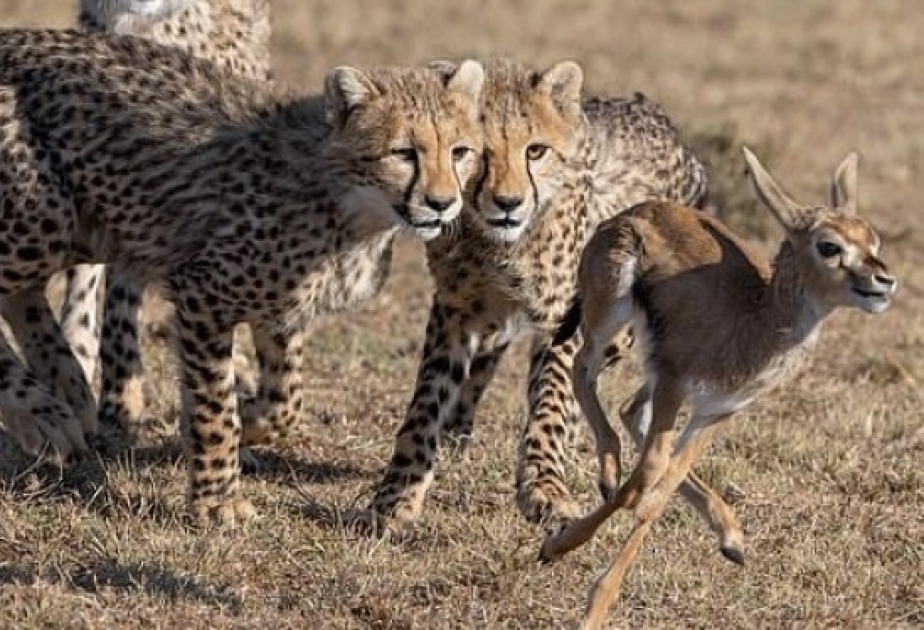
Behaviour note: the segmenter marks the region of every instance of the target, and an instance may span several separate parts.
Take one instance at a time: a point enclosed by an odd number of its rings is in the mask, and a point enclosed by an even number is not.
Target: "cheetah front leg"
[[[551,345],[546,337],[540,335],[534,342],[530,364],[528,392],[528,420],[519,445],[516,478],[517,504],[522,514],[531,522],[541,522],[553,529],[575,518],[579,513],[578,507],[564,481],[566,446],[574,432],[577,409],[572,393],[571,372],[578,339],[572,338],[559,345]]]
[[[64,336],[55,318],[44,291],[37,289],[30,289],[5,298],[0,303],[0,311],[9,324],[25,362],[38,380],[50,387],[54,395],[62,397],[70,406],[73,412],[67,415],[75,416],[85,437],[90,438],[98,434],[96,402],[81,365]]]
[[[404,421],[397,434],[392,457],[372,502],[372,507],[390,529],[399,529],[415,520],[420,514],[425,495],[434,478],[442,427],[446,420],[455,409],[463,383],[468,376],[478,342],[478,336],[465,330],[460,312],[435,302],[427,326],[423,355],[412,400]]]
[[[264,324],[253,324],[251,328],[259,368],[260,376],[256,397],[240,396],[240,413],[243,425],[242,443],[246,446],[273,443],[287,435],[302,416],[304,403],[304,382],[303,375],[305,335],[303,331],[287,333],[272,329]]]
[[[209,298],[204,296],[198,283],[180,284],[182,280],[176,279],[174,283],[178,337],[177,345],[182,375],[182,427],[188,462],[188,501],[190,513],[196,521],[202,524],[211,522],[228,523],[251,518],[256,513],[251,503],[240,496],[240,472],[239,449],[242,431],[236,403],[232,354],[233,344],[233,326],[217,323],[209,306]]]

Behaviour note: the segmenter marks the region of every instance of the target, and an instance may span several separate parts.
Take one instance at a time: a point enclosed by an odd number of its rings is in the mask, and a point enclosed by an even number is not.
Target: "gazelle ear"
[[[583,85],[583,72],[580,66],[574,61],[567,60],[559,62],[538,75],[536,86],[543,93],[549,96],[555,106],[564,113],[569,114],[579,113],[581,109],[581,97]]]
[[[857,152],[850,152],[843,160],[835,171],[832,180],[830,192],[830,201],[833,207],[848,215],[856,214],[858,206],[857,183],[857,175],[859,156]]]
[[[461,62],[448,79],[446,85],[447,89],[469,95],[476,102],[480,101],[485,76],[483,66],[477,61],[468,59]],[[437,62],[436,63],[445,64],[448,62]]]
[[[815,211],[797,204],[769,174],[754,154],[746,147],[741,147],[747,165],[751,183],[758,197],[788,232],[806,228],[812,223],[815,216]]]
[[[325,79],[324,87],[326,106],[329,120],[336,126],[341,127],[353,110],[363,105],[380,94],[379,90],[363,71],[352,67],[340,66],[331,71]]]

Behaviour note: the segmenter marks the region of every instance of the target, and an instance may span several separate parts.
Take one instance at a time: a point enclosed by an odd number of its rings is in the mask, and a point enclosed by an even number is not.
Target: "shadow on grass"
[[[77,587],[92,593],[104,588],[127,592],[141,591],[150,596],[165,598],[169,600],[189,600],[228,606],[238,610],[242,603],[239,597],[228,588],[205,584],[191,576],[178,574],[158,567],[133,564],[124,565],[108,558],[90,567],[81,567],[71,573],[70,580]]]
[[[164,467],[181,468],[184,457],[182,446],[177,438],[165,438],[161,444],[136,448],[108,439],[98,451],[83,459],[61,467],[50,463],[40,463],[21,452],[8,434],[0,431],[0,485],[16,500],[37,501],[66,498],[105,517],[129,514],[174,528],[182,517],[182,510],[177,509],[178,502],[167,501],[145,481],[144,469]],[[281,454],[264,449],[256,451],[246,449],[245,474],[281,485],[297,486],[301,484],[332,484],[347,480],[371,479],[376,473],[351,462],[311,462],[289,453]],[[143,483],[113,484],[109,478],[116,469]]]
[[[331,462],[311,462],[288,453],[282,454],[261,448],[259,449],[247,449],[247,455],[243,458],[243,474],[257,478],[282,483],[291,483],[332,484],[342,481],[366,479],[372,479],[376,473],[350,462],[345,463]]]
[[[55,572],[40,576],[34,568],[7,564],[0,566],[0,586],[15,584],[31,585],[41,577],[46,582],[68,582],[76,588],[91,593],[97,593],[104,589],[114,590],[125,594],[142,592],[149,596],[171,600],[187,600],[219,605],[239,609],[242,604],[240,597],[228,588],[205,584],[192,576],[182,575],[157,567],[134,564],[124,565],[112,559],[107,559],[90,566],[76,568],[69,573]]]

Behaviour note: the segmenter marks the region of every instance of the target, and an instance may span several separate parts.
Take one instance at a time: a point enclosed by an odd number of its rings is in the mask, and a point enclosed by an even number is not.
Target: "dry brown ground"
[[[333,64],[408,63],[448,55],[507,53],[542,64],[568,56],[583,62],[592,89],[615,94],[640,89],[663,102],[688,131],[733,130],[739,139],[772,149],[772,169],[799,197],[821,199],[830,170],[849,148],[861,149],[862,206],[888,236],[883,253],[903,282],[895,308],[877,320],[842,312],[831,322],[808,373],[740,418],[700,466],[707,477],[728,490],[746,527],[748,563],[743,569],[720,559],[709,531],[683,507],[672,510],[651,535],[612,614],[613,625],[652,628],[883,628],[924,626],[924,480],[920,382],[924,377],[924,331],[920,176],[924,165],[920,125],[924,117],[924,15],[917,0],[870,2],[865,0],[757,2],[608,0],[412,1],[274,0],[276,61],[281,77],[312,89]],[[628,517],[615,518],[595,541],[552,567],[536,565],[539,533],[520,519],[513,506],[513,457],[523,417],[523,348],[509,357],[480,410],[473,460],[445,462],[414,538],[400,546],[358,538],[317,515],[363,503],[391,451],[391,438],[410,396],[430,287],[418,248],[407,245],[385,291],[361,312],[317,327],[306,367],[312,398],[303,433],[267,457],[267,471],[248,478],[244,488],[263,514],[258,523],[234,531],[196,532],[179,526],[184,467],[172,451],[137,452],[117,462],[83,464],[59,474],[31,467],[7,445],[0,466],[0,627],[546,628],[567,625],[579,616],[588,586],[626,532]],[[0,21],[6,24],[69,24],[73,6],[62,0],[0,0]],[[570,481],[586,506],[597,504],[591,452],[586,437],[575,450]],[[630,365],[608,378],[607,398],[615,406],[638,377]],[[156,411],[174,414],[165,377]],[[727,177],[741,177],[737,158],[721,167]],[[163,352],[156,353],[157,373],[163,375]]]

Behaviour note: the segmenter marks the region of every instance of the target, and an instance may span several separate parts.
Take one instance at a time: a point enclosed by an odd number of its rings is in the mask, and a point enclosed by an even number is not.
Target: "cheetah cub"
[[[585,341],[574,362],[574,393],[595,435],[600,465],[600,484],[608,500],[602,507],[544,542],[541,557],[551,561],[587,540],[608,515],[621,508],[634,509],[636,524],[621,551],[594,585],[583,627],[599,629],[645,536],[718,429],[757,398],[790,377],[810,352],[824,320],[839,306],[877,314],[887,309],[898,284],[878,256],[880,240],[870,223],[857,216],[857,154],[848,155],[834,174],[830,207],[805,206],[791,200],[748,149],[743,150],[757,195],[786,230],[786,236],[773,260],[750,246],[712,217],[688,207],[663,203],[645,203],[603,224],[586,246],[578,269],[579,300],[563,327],[580,327]],[[633,320],[643,348],[646,381],[623,411],[645,436],[641,455],[628,480],[621,488],[620,439],[609,423],[596,393],[596,382],[610,337]],[[677,413],[685,401],[691,403],[690,421],[677,435]]]
[[[239,493],[239,449],[243,432],[233,392],[232,341],[234,324],[247,322],[269,357],[278,358],[266,416],[284,423],[298,416],[304,402],[300,366],[285,360],[309,321],[341,311],[375,295],[387,276],[393,241],[400,232],[431,241],[460,216],[463,191],[479,167],[482,137],[479,119],[483,68],[469,60],[450,70],[336,68],[326,78],[324,101],[333,130],[323,143],[316,139],[315,97],[290,97],[268,83],[235,78],[190,55],[136,38],[37,30],[11,30],[0,33],[0,290],[15,307],[17,294],[44,285],[52,273],[79,262],[105,262],[167,287],[175,305],[191,512],[198,520],[231,520],[250,516],[254,509]],[[8,366],[0,397],[39,420],[30,431],[13,431],[21,444],[34,452],[47,441],[63,455],[84,448],[83,430],[73,410],[0,344],[0,360]]]
[[[77,355],[88,381],[95,384],[97,373],[101,369],[100,420],[103,424],[120,425],[135,437],[146,428],[142,426],[145,406],[139,329],[141,290],[117,269],[109,269],[108,283],[103,265],[77,265],[66,272],[65,296],[62,304],[61,323],[65,336]],[[136,35],[164,45],[172,46],[213,62],[240,76],[263,80],[270,79],[270,8],[268,0],[81,0],[78,15],[79,27],[88,32]],[[97,319],[99,293],[104,284],[107,303],[101,333]],[[156,433],[174,433],[175,427],[156,418],[151,428]],[[100,336],[104,340],[100,366]],[[251,371],[239,369],[239,374]]]
[[[541,71],[506,58],[487,63],[484,96],[484,169],[462,219],[461,235],[453,241],[445,237],[427,245],[427,259],[436,286],[415,388],[403,425],[396,434],[392,457],[370,506],[388,527],[401,528],[420,515],[426,493],[435,478],[439,442],[449,430],[469,439],[477,406],[510,342],[529,333],[533,341],[526,392],[527,420],[519,444],[516,471],[516,502],[523,515],[553,528],[580,514],[564,479],[569,456],[568,439],[576,418],[570,383],[570,366],[578,343],[574,338],[560,344],[551,343],[559,322],[573,300],[579,255],[598,222],[649,198],[697,204],[706,192],[706,175],[702,164],[682,143],[671,121],[659,106],[641,95],[628,99],[584,100],[583,72],[578,64],[565,60]]]

